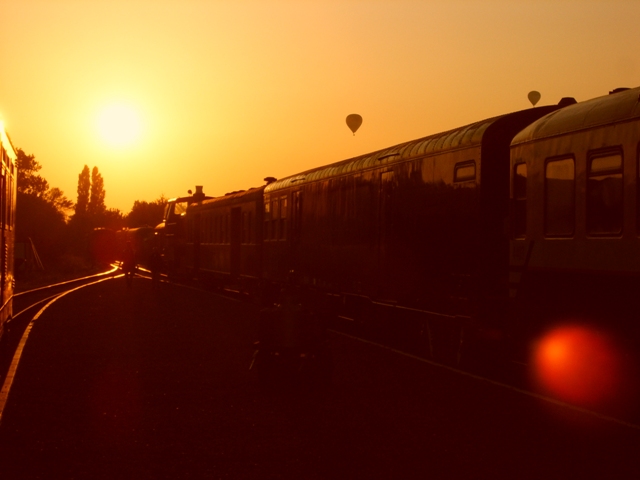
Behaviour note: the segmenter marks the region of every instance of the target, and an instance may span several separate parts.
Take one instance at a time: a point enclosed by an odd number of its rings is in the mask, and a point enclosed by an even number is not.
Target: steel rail
[[[13,297],[15,297],[39,291],[66,285],[77,282],[107,275],[110,275],[116,272],[120,268],[117,266],[112,264],[112,269],[105,272],[100,273],[87,276],[53,284],[51,284],[20,292],[14,293]]]
[[[114,277],[107,277],[70,289],[59,294],[55,295],[28,307],[28,309],[32,308],[38,304],[48,300],[48,302],[36,313],[27,326],[24,331],[14,354],[10,367],[0,391],[0,422],[1,422],[11,389],[14,380],[16,375],[23,351],[30,333],[35,323],[46,310],[49,307],[55,302],[66,295],[82,288],[100,283],[111,279]]]
[[[636,430],[640,430],[640,425],[620,419],[578,406],[547,396],[479,375],[415,355],[406,352],[392,347],[339,331],[334,329],[329,329],[332,333],[336,334],[389,351],[394,353],[432,366],[441,368],[456,374],[468,377],[478,381],[482,381],[527,396],[590,416]]]

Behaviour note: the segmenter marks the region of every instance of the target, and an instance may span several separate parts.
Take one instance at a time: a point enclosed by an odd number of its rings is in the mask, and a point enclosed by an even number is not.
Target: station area
[[[451,369],[439,366],[332,331],[326,333],[332,368],[327,384],[277,385],[267,388],[257,380],[254,370],[250,370],[259,314],[258,307],[194,289],[163,283],[154,289],[150,280],[135,277],[130,288],[122,276],[82,288],[59,299],[36,320],[26,343],[0,426],[0,477],[4,479],[58,478],[103,479],[426,479],[499,479],[640,478],[640,429],[632,424],[620,424]]]

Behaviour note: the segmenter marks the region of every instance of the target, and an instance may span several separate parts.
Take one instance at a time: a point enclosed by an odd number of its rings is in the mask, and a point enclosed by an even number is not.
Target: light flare
[[[548,392],[568,402],[588,406],[596,406],[613,402],[620,392],[622,379],[622,354],[609,336],[592,328],[579,325],[566,325],[555,328],[542,337],[534,349],[533,358],[534,373],[537,383]]]

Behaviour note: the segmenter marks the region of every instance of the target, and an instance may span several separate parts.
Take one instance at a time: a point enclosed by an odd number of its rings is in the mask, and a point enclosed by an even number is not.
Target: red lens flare
[[[537,344],[533,354],[534,375],[538,384],[549,393],[565,401],[586,406],[596,406],[611,402],[615,399],[620,390],[622,373],[622,357],[614,343],[608,336],[589,327],[577,325],[569,325],[552,329]]]

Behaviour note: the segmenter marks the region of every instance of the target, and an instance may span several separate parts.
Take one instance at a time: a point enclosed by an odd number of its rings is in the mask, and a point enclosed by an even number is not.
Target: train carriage
[[[185,267],[199,277],[215,280],[218,285],[232,284],[236,286],[251,285],[256,286],[262,275],[262,244],[263,186],[245,191],[235,192],[219,197],[189,204],[187,210]]]
[[[561,107],[550,106],[530,109],[493,118],[281,179],[268,185],[264,192],[264,274],[266,279],[278,283],[293,281],[314,287],[341,299],[344,316],[363,315],[366,322],[377,316],[371,308],[360,308],[363,304],[393,307],[380,316],[397,320],[399,311],[411,312],[424,320],[435,317],[452,319],[477,317],[482,310],[494,310],[508,300],[508,238],[505,225],[509,210],[509,146],[516,133],[530,123]],[[392,328],[402,328],[397,322]]]
[[[135,254],[135,260],[137,264],[148,265],[153,248],[156,247],[155,228],[148,226],[143,226],[135,228],[126,228],[115,233],[116,249],[116,258],[122,262],[127,248],[127,244],[130,244]]]
[[[0,338],[4,332],[6,323],[12,316],[13,298],[13,293],[15,285],[14,270],[15,211],[17,191],[16,187],[17,177],[17,156],[12,144],[2,125],[0,123],[0,150],[2,162],[0,176],[0,270]]]
[[[573,318],[610,328],[638,346],[640,337],[639,307],[634,299],[640,287],[640,191],[638,184],[640,169],[640,88],[615,90],[609,95],[582,102],[550,114],[527,127],[514,138],[511,149],[512,238],[510,244],[510,293],[523,324],[534,330],[544,328],[548,323]]]
[[[119,259],[121,253],[117,239],[117,234],[113,229],[99,227],[101,228],[95,228],[88,234],[88,249],[89,257],[94,264],[100,266],[106,266]]]

